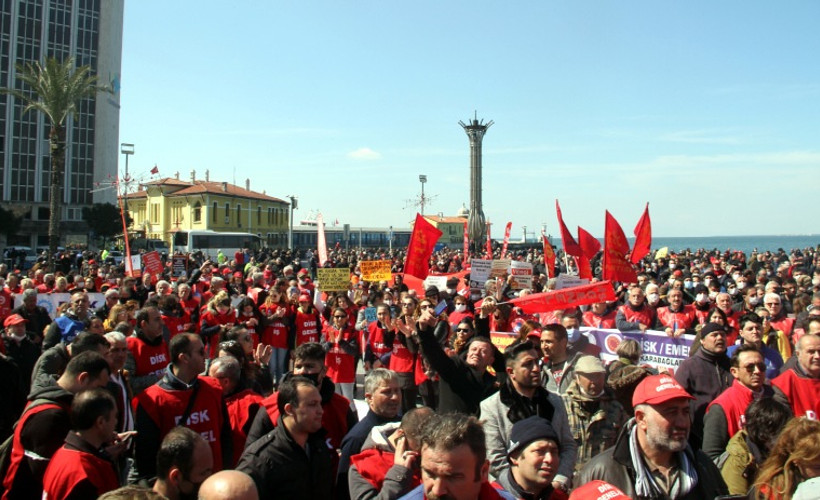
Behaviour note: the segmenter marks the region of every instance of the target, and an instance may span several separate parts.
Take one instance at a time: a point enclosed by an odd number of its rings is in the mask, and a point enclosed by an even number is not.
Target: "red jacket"
[[[136,371],[133,375],[139,377],[153,374],[162,377],[166,367],[170,361],[170,356],[167,345],[164,340],[158,346],[152,346],[139,337],[132,336],[126,338],[127,346],[135,361],[136,365]]]
[[[665,328],[692,329],[697,322],[697,318],[694,306],[688,305],[683,305],[681,310],[677,311],[672,311],[670,306],[658,308],[657,313],[658,322]]]
[[[817,420],[820,413],[820,380],[806,377],[798,374],[794,368],[785,371],[776,378],[772,380],[772,385],[781,391],[789,403],[795,417],[805,417],[810,419]]]
[[[616,312],[613,310],[604,315],[598,315],[589,310],[584,312],[582,316],[584,326],[585,326],[603,329],[616,329],[615,322]]]
[[[723,410],[726,417],[728,433],[729,439],[733,436],[745,426],[745,411],[754,398],[753,392],[748,388],[735,379],[731,387],[723,392],[713,401],[707,407],[706,412],[707,414],[714,405],[719,405]]]
[[[50,500],[64,500],[73,494],[75,498],[82,493],[89,493],[94,489],[93,498],[116,489],[120,486],[117,471],[113,462],[103,456],[88,443],[74,433],[70,433],[66,439],[66,444],[55,453],[48,465],[43,481],[44,493],[43,498]]]
[[[236,466],[245,447],[248,431],[253,418],[260,407],[263,399],[262,396],[250,389],[246,389],[225,398],[227,409],[232,431],[233,445],[233,461],[231,468]]]

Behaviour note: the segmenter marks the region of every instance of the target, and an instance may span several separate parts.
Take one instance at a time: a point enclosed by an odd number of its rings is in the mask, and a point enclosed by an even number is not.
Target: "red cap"
[[[305,275],[309,274],[309,271],[307,269],[303,268],[304,269],[300,269],[297,274],[298,276]]]
[[[573,490],[568,500],[629,500],[630,498],[625,493],[615,486],[606,482],[599,480],[593,480]]]
[[[543,330],[539,329],[534,329],[529,332],[528,332],[526,336],[527,338],[534,337],[540,340],[541,335]]]
[[[233,273],[234,278],[235,277],[243,277],[243,273],[237,271]]]
[[[311,297],[309,292],[305,291],[302,291],[299,296],[298,301],[306,301],[310,302],[311,301]]]
[[[670,400],[679,398],[694,399],[673,377],[669,375],[662,374],[645,377],[637,386],[633,394],[632,403],[633,407],[642,404],[660,404]]]
[[[19,314],[14,314],[7,317],[4,322],[4,328],[9,326],[29,322]]]

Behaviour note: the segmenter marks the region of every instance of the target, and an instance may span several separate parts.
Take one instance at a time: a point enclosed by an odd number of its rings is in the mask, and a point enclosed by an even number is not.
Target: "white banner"
[[[45,308],[48,312],[52,319],[56,318],[58,309],[62,304],[70,302],[71,293],[57,293],[55,294],[37,294],[37,305]],[[90,301],[89,310],[92,311],[100,307],[104,304],[104,293],[87,293]],[[18,307],[22,305],[22,294],[15,294],[14,307]]]

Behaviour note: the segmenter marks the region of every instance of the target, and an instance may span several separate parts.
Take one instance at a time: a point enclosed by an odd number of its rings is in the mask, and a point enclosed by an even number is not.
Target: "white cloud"
[[[352,159],[359,160],[377,160],[382,158],[382,154],[371,149],[372,148],[364,147],[351,152],[347,153],[347,157]]]

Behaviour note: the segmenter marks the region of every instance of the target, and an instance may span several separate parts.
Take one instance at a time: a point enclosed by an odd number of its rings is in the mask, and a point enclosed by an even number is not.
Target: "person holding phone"
[[[478,416],[480,402],[494,393],[496,389],[496,377],[486,370],[492,365],[497,373],[504,371],[503,358],[489,338],[488,330],[479,332],[470,341],[466,347],[466,356],[448,356],[435,334],[436,326],[440,320],[433,307],[421,308],[415,334],[419,337],[423,355],[432,367],[439,375],[439,401],[438,410],[442,413],[459,412]]]

